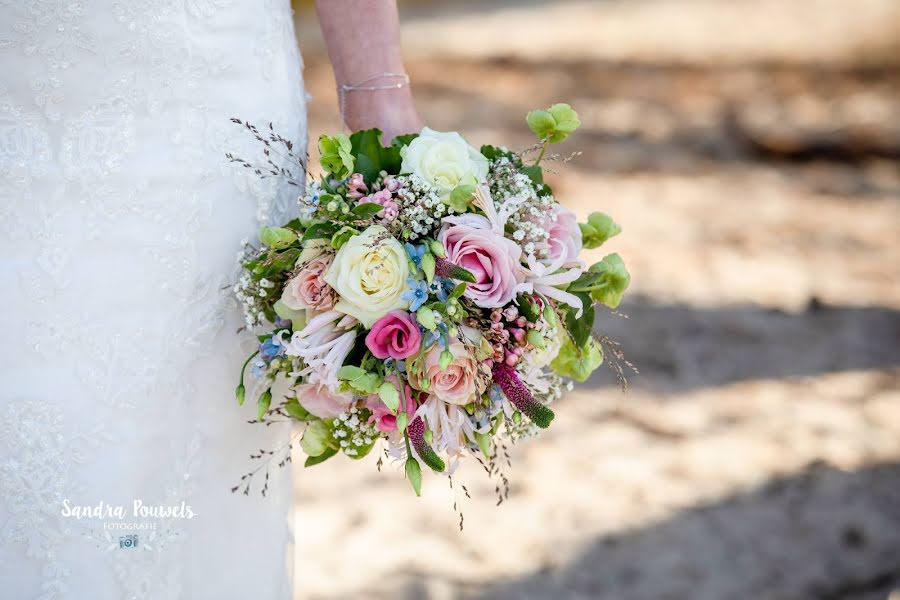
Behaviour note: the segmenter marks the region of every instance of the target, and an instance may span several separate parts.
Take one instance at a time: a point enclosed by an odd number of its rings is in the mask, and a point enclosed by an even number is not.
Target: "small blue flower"
[[[436,329],[429,331],[426,340],[426,346],[429,347],[439,342],[443,347],[447,347],[447,340],[448,328],[445,323],[438,323]]]
[[[436,297],[442,302],[446,302],[456,285],[451,279],[442,277],[435,277],[429,287],[429,292]]]
[[[417,246],[406,241],[405,246],[406,250],[411,262],[415,265],[417,269],[422,267],[421,266],[422,261],[427,251],[427,248],[425,244],[421,244]]]
[[[264,376],[268,368],[267,364],[263,359],[258,359],[253,362],[250,368],[250,372],[253,377],[258,379]]]
[[[402,294],[401,298],[406,301],[410,302],[409,311],[415,312],[424,304],[428,297],[428,286],[426,282],[422,280],[417,280],[413,278],[409,278],[407,283],[409,287],[407,291]]]
[[[268,361],[280,355],[284,352],[284,348],[277,339],[273,337],[274,338],[269,338],[260,344],[260,354],[264,361]]]

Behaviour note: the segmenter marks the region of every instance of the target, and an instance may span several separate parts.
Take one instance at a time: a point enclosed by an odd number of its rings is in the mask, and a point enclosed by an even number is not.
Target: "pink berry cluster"
[[[520,315],[517,307],[512,305],[505,308],[494,308],[490,314],[490,326],[486,334],[492,345],[494,353],[492,359],[494,363],[502,363],[510,367],[514,367],[529,347],[527,336],[528,329],[534,328],[534,324],[529,322],[524,316]]]
[[[396,192],[401,188],[401,184],[396,177],[389,175],[384,178],[379,187],[376,181],[370,193],[361,173],[353,173],[347,182],[348,196],[357,200],[358,204],[373,203],[381,205],[385,208],[375,215],[385,224],[392,222],[399,215],[399,206],[396,200]]]

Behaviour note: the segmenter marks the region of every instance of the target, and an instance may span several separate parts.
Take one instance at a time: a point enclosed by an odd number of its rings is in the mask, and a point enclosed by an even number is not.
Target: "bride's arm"
[[[318,14],[339,90],[342,85],[352,85],[371,80],[361,85],[372,87],[397,83],[397,78],[378,78],[385,74],[405,74],[400,45],[399,19],[395,0],[316,0]],[[413,102],[410,87],[405,85],[394,89],[347,91],[342,94],[345,124],[349,130],[377,127],[382,129],[386,142],[397,135],[420,130],[422,124]]]

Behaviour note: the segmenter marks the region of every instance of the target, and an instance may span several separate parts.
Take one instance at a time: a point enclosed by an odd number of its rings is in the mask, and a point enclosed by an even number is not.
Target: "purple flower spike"
[[[525,385],[521,382],[515,369],[504,363],[497,363],[493,369],[493,379],[513,405],[540,428],[547,428],[555,416],[552,410],[537,401]]]
[[[475,276],[468,270],[453,263],[442,257],[435,257],[435,275],[446,278],[471,283],[476,283]]]
[[[425,464],[437,472],[442,472],[445,468],[445,463],[429,445],[424,439],[425,429],[425,424],[423,419],[417,416],[407,427],[407,432],[410,441],[417,454]]]

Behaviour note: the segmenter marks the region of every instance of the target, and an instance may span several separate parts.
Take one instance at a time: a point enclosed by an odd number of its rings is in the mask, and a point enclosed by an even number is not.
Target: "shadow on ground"
[[[753,379],[778,379],[816,375],[831,372],[889,368],[900,366],[900,311],[879,306],[863,307],[827,306],[814,301],[802,312],[793,313],[751,305],[702,308],[684,305],[657,304],[645,298],[636,298],[619,307],[627,319],[608,313],[597,318],[597,330],[615,340],[626,340],[625,355],[640,371],[640,375],[629,375],[629,386],[661,392],[678,392]],[[610,370],[600,368],[586,385],[595,386],[615,385],[616,381]]]
[[[597,539],[560,566],[550,567],[484,588],[447,582],[442,597],[507,599],[585,598],[627,600],[689,599],[694,600],[750,599],[807,600],[882,600],[900,586],[900,540],[895,533],[900,527],[900,462],[872,466],[851,473],[815,464],[797,475],[768,482],[762,487],[677,514],[668,520],[640,529]],[[405,589],[405,598],[433,598],[434,582],[413,578]]]

